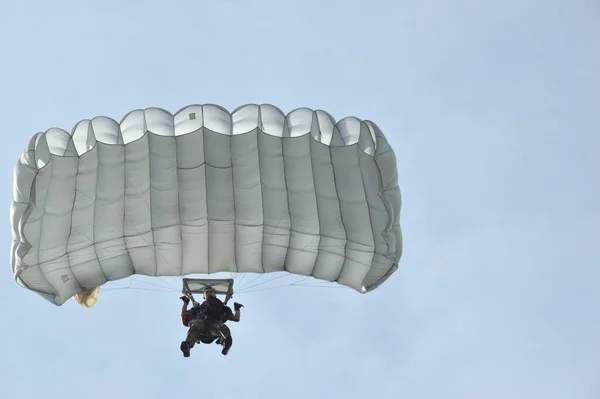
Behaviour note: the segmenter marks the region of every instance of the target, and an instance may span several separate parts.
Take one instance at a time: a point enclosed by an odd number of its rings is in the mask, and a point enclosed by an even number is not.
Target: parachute
[[[285,272],[339,284],[364,294],[377,288],[397,270],[402,251],[400,220],[401,201],[395,154],[380,129],[372,122],[349,116],[337,122],[325,111],[300,108],[286,114],[273,105],[246,104],[230,112],[222,107],[210,104],[186,106],[174,114],[160,108],[134,109],[119,122],[104,116],[78,122],[70,133],[56,127],[34,135],[18,161],[14,172],[14,196],[10,213],[12,227],[11,266],[17,283],[59,306],[71,298],[87,307],[95,305],[102,285],[134,275],[163,276],[209,275],[222,272],[259,273]]]

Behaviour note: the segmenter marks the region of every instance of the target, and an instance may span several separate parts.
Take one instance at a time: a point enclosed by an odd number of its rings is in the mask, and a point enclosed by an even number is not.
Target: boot
[[[190,346],[187,341],[182,341],[180,347],[181,351],[183,352],[183,356],[186,357],[190,357]]]
[[[226,337],[222,351],[223,356],[224,355],[227,355],[232,345],[232,337]]]

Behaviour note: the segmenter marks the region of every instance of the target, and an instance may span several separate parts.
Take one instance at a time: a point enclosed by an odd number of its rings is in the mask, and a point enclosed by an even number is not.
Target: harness
[[[216,322],[221,322],[225,323],[232,314],[231,309],[226,306],[220,299],[212,297],[206,300],[198,307],[196,306],[190,309],[190,314],[189,323],[192,324],[197,320],[201,319],[205,321],[206,325],[210,325]]]
[[[215,297],[207,298],[204,303],[207,307],[205,313],[207,319],[211,319],[215,321],[223,321],[224,317],[226,314],[226,305],[219,299]]]
[[[197,342],[212,343],[216,337],[217,339],[217,344],[221,344],[226,338],[222,330],[227,319],[232,310],[217,298],[211,298],[207,300],[198,307],[195,307],[190,310],[190,319],[189,326],[192,327],[200,320],[204,321],[203,335],[198,338]]]

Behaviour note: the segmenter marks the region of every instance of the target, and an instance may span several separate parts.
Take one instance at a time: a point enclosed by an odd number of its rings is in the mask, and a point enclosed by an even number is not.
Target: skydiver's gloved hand
[[[187,305],[190,301],[190,299],[189,298],[185,296],[181,296],[180,299]]]
[[[236,311],[241,310],[239,309],[245,306],[239,303],[235,302],[234,304],[234,308]]]

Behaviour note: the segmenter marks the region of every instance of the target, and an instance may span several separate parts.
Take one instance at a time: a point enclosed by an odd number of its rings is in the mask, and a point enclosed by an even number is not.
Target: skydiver
[[[204,289],[204,302],[200,303],[194,302],[192,309],[187,309],[190,299],[184,295],[180,298],[184,303],[182,309],[181,315],[184,326],[189,327],[186,340],[181,342],[180,348],[185,358],[190,356],[190,350],[194,345],[197,340],[207,344],[213,343],[220,331],[225,338],[219,337],[216,342],[223,345],[222,354],[226,356],[232,345],[232,338],[230,330],[225,324],[228,320],[236,322],[240,322],[240,309],[245,306],[236,302],[234,303],[235,313],[218,298],[217,298],[215,290],[209,286]]]

